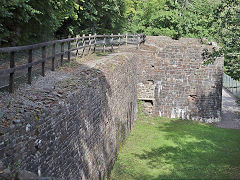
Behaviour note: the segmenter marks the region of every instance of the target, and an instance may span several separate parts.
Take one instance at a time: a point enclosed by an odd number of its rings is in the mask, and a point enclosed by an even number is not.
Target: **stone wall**
[[[27,85],[17,90],[15,94],[11,95],[3,92],[0,103],[0,111],[4,113],[1,115],[2,122],[0,132],[0,159],[4,166],[13,169],[25,169],[45,176],[49,176],[66,179],[101,179],[109,173],[117,156],[118,150],[122,144],[136,119],[137,105],[136,60],[120,54],[83,64],[73,62],[56,72],[50,72],[44,77],[36,79],[32,86]]]
[[[210,123],[222,120],[221,119],[221,105],[223,58],[218,58],[214,64],[207,65],[203,65],[204,61],[202,55],[203,49],[207,49],[211,50],[213,46],[200,44],[200,40],[188,38],[183,38],[179,40],[173,40],[168,37],[147,37],[146,42],[147,47],[141,51],[143,55],[139,55],[138,64],[138,98],[144,101],[152,101],[153,107],[152,113],[159,116],[173,118],[191,119]]]
[[[32,85],[23,85],[14,94],[2,93],[0,100],[0,172],[3,167],[8,167],[14,172],[23,169],[46,176],[67,179],[101,179],[109,173],[117,156],[118,151],[132,127],[136,119],[137,105],[137,98],[144,101],[145,111],[150,114],[172,118],[190,119],[207,122],[215,122],[221,120],[221,99],[223,59],[219,59],[213,64],[205,66],[201,55],[204,48],[211,50],[211,46],[201,44],[197,39],[182,39],[177,41],[167,37],[147,37],[146,44],[136,51],[128,47],[121,53],[115,54],[96,60],[85,62],[73,61],[57,71],[47,73],[46,77],[40,77],[34,81]]]

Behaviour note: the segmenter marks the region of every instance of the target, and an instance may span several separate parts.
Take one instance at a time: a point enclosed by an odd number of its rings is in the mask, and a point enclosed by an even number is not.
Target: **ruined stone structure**
[[[212,46],[200,44],[200,40],[188,38],[183,38],[179,40],[173,40],[167,37],[147,37],[146,44],[152,47],[144,51],[144,55],[138,62],[138,98],[146,102],[147,109],[155,115],[163,117],[189,119],[196,120],[209,123],[216,122],[221,120],[221,102],[222,84],[223,58],[218,58],[214,64],[204,65],[204,61],[202,55],[203,49],[207,49],[211,50]]]
[[[70,67],[63,68],[56,72],[49,72],[46,77],[36,79],[32,86],[26,85],[18,90],[12,96],[4,92],[0,102],[0,112],[5,112],[0,118],[5,123],[0,125],[0,160],[5,166],[9,166],[13,169],[21,168],[46,176],[68,179],[103,179],[110,171],[117,156],[118,151],[132,127],[136,119],[137,107],[137,99],[144,100],[147,112],[160,116],[176,118],[185,118],[208,122],[220,121],[222,75],[223,59],[218,60],[212,65],[204,66],[201,54],[204,47],[211,48],[210,46],[200,44],[196,39],[184,39],[176,41],[166,37],[147,37],[146,45],[139,50],[129,49],[122,53],[118,53],[96,60],[84,63],[73,62]]]

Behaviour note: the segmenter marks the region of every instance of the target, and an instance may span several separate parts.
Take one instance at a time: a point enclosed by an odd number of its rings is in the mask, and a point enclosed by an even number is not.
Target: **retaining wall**
[[[124,141],[136,118],[137,106],[136,62],[136,61],[123,55],[113,55],[98,61],[90,62],[85,64],[71,63],[61,70],[57,72],[49,72],[45,78],[41,77],[34,82],[32,86],[26,86],[17,90],[13,95],[3,94],[5,98],[1,98],[1,112],[5,113],[1,117],[6,123],[5,125],[1,124],[0,149],[0,159],[3,164],[11,168],[12,170],[23,169],[46,176],[68,179],[101,179],[109,173],[117,156],[118,150],[121,145]]]

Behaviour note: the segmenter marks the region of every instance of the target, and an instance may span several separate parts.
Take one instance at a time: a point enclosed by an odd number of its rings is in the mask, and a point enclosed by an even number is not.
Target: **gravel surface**
[[[217,126],[218,127],[232,129],[240,129],[240,105],[237,104],[237,100],[229,91],[224,88],[223,87],[222,96],[222,121],[216,124]]]
[[[127,53],[125,49],[123,49],[127,47],[124,47],[118,51],[114,53],[102,56],[90,55],[83,58],[72,59],[70,63],[67,63],[62,67],[57,68],[56,71],[46,71],[45,77],[39,76],[34,77],[31,85],[23,83],[14,89],[14,93],[10,94],[6,91],[0,91],[0,136],[8,132],[8,127],[21,126],[26,122],[22,121],[32,114],[37,114],[45,109],[48,109],[54,106],[54,104],[60,104],[65,99],[72,93],[74,89],[78,88],[78,85],[85,85],[92,82],[87,77],[100,73],[99,69],[109,65],[109,60],[114,59],[115,56],[119,58]],[[132,46],[128,46],[129,51],[133,52],[137,48]],[[90,79],[94,79],[92,76]]]

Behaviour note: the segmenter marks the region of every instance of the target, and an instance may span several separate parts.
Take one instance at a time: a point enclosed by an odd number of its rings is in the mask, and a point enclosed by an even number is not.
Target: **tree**
[[[89,34],[98,33],[102,34],[117,33],[122,32],[122,30],[125,25],[124,13],[125,9],[124,2],[123,0],[88,0],[86,3],[82,1],[78,2],[78,5],[82,7],[82,10],[76,10],[76,12],[78,16],[79,17],[75,19],[73,18],[66,19],[60,28],[58,29],[57,34],[62,34],[66,35],[70,33],[71,34]]]
[[[216,21],[218,25],[215,32],[216,36],[215,36],[218,43],[222,46],[221,53],[224,53],[225,59],[225,72],[235,79],[240,80],[240,0],[222,0],[218,7],[216,9],[214,13],[215,21]]]
[[[164,35],[169,36],[175,39],[182,37],[204,37],[209,36],[213,30],[213,11],[216,4],[207,0],[150,0],[146,1],[138,0],[134,0],[132,3],[127,0],[126,1],[129,6],[128,10],[126,11],[129,25],[128,31],[139,32],[145,33],[149,35]]]
[[[42,1],[34,0],[0,0],[0,41],[3,46],[3,44],[10,45],[8,44],[17,45],[31,43],[35,41],[42,41],[47,40],[53,38],[54,33],[61,25],[64,20],[68,19],[76,16],[75,12],[76,4],[75,0],[40,0]]]

